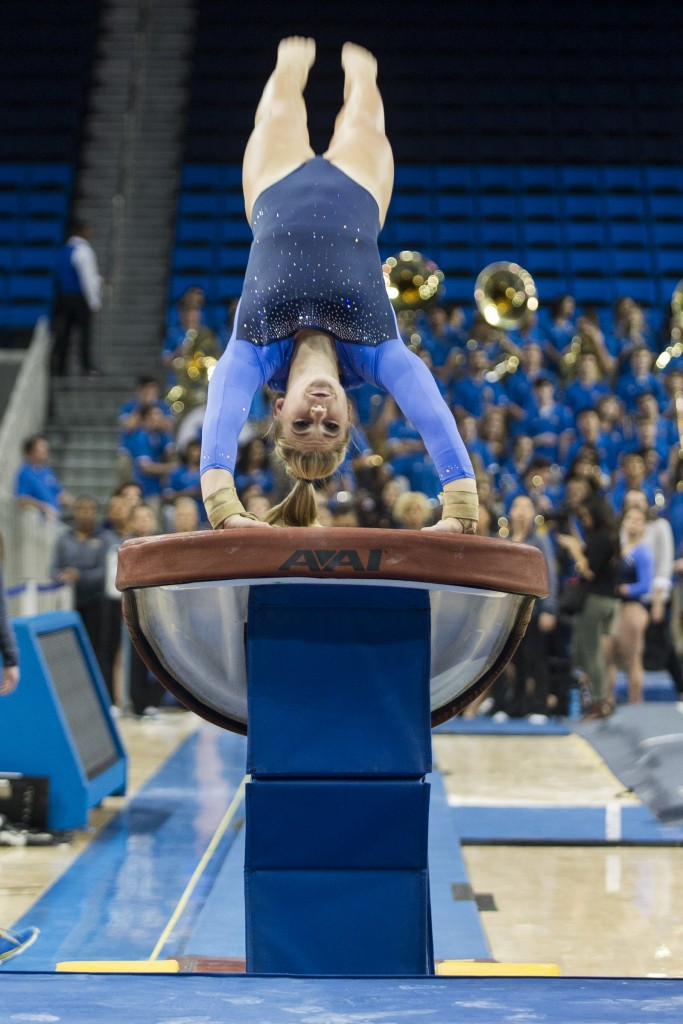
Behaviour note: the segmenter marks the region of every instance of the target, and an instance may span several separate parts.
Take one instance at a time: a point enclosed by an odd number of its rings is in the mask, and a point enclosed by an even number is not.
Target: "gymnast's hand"
[[[423,527],[421,532],[426,531],[440,532],[454,534],[461,534],[464,532],[464,528],[459,519],[453,518],[446,518],[440,520],[435,524],[431,526]]]
[[[255,519],[248,518],[238,514],[228,516],[217,529],[231,529],[258,528],[265,528],[272,529],[271,524]]]

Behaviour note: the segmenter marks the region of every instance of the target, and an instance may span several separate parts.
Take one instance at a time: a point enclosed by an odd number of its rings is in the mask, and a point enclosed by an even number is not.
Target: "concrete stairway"
[[[103,310],[96,319],[93,353],[105,377],[95,379],[69,378],[55,382],[49,431],[56,468],[65,487],[76,493],[90,492],[104,502],[114,484],[117,443],[116,414],[120,404],[132,395],[139,373],[160,373],[159,357],[165,328],[168,272],[175,228],[175,208],[181,168],[186,97],[189,80],[195,14],[193,0],[112,0],[104,4],[77,188],[76,214],[92,222],[100,268],[107,280]]]

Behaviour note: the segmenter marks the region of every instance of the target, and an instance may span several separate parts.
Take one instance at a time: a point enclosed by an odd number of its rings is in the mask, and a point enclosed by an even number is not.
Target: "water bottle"
[[[567,713],[569,718],[573,720],[577,720],[581,718],[582,711],[581,696],[581,692],[579,686],[572,686],[568,692]]]

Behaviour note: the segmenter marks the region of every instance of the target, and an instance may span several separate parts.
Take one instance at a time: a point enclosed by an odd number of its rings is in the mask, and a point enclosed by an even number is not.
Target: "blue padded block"
[[[250,588],[247,639],[248,700],[249,718],[248,770],[252,775],[305,776],[421,776],[431,769],[430,706],[430,609],[427,591],[382,586],[360,587],[329,584],[291,584],[286,587],[264,585]],[[322,565],[333,560],[352,571],[354,552],[311,551],[308,555]]]
[[[246,863],[250,870],[278,870],[298,868],[304,870],[324,870],[425,869],[428,864],[427,847],[430,786],[420,780],[345,781],[269,781],[255,780],[246,789],[247,824]]]
[[[423,975],[433,972],[429,932],[429,888],[427,871],[246,871],[247,972],[310,975]]]

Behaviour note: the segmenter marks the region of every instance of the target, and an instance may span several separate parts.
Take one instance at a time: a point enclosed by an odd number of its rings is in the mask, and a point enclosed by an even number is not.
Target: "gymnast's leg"
[[[380,214],[380,224],[383,224],[391,197],[394,171],[392,150],[385,133],[384,110],[381,96],[377,84],[377,64],[373,55],[366,49],[348,42],[342,47],[342,63],[345,73],[344,104],[337,117],[332,138],[324,156],[369,191],[378,203]]]
[[[309,139],[306,108],[303,95],[309,72],[315,58],[315,40],[302,37],[288,37],[279,43],[276,66],[265,87],[256,112],[254,128],[246,147],[243,163],[243,186],[247,218],[251,222],[251,211],[259,194],[314,156]]]

